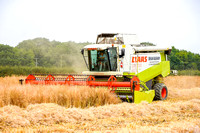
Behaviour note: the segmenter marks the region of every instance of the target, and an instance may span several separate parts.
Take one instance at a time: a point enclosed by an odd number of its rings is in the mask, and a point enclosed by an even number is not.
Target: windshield
[[[117,67],[117,53],[116,48],[108,48],[110,49],[102,50],[88,50],[89,67],[90,71],[116,71]]]

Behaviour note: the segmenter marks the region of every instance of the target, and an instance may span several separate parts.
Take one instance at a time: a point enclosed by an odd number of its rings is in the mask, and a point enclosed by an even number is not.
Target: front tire
[[[168,95],[168,90],[166,86],[167,85],[165,85],[162,83],[156,83],[153,88],[155,91],[155,95],[154,100],[166,100]]]

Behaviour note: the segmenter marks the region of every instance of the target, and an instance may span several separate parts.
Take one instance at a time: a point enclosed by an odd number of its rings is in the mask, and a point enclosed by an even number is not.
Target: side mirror
[[[84,52],[84,49],[81,49],[81,53],[83,56]]]
[[[121,49],[121,54],[119,54],[119,58],[123,57],[125,54],[125,49]]]

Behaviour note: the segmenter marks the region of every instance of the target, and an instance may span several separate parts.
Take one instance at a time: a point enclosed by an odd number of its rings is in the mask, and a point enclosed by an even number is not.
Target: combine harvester
[[[146,101],[150,103],[154,100],[164,100],[168,97],[168,92],[167,88],[162,81],[163,77],[165,77],[170,74],[170,63],[167,59],[167,55],[171,53],[171,47],[165,48],[154,46],[145,46],[140,44],[135,34],[118,34],[120,33],[112,34],[108,33],[104,33],[97,36],[96,44],[91,44],[84,47],[81,51],[85,62],[89,71],[84,71],[81,75],[75,74],[53,74],[49,75],[37,74],[30,74],[25,80],[25,84],[34,84],[57,85],[57,84],[64,85],[85,85],[95,87],[107,87],[110,91],[115,93],[119,98],[136,103],[140,103],[142,101]]]

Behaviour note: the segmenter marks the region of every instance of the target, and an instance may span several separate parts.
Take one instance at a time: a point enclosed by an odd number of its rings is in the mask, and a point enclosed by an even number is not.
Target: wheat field
[[[3,107],[7,105],[15,105],[24,108],[31,104],[50,103],[55,103],[62,106],[69,108],[70,107],[79,107],[83,108],[93,106],[98,106],[108,104],[115,104],[120,103],[120,101],[115,95],[111,93],[107,90],[102,88],[92,88],[85,86],[76,86],[54,85],[20,85],[18,81],[19,77],[7,77],[5,78],[1,78],[0,81],[0,107]]]
[[[0,131],[5,132],[125,132],[123,133],[131,132],[158,132],[156,133],[165,132],[200,132],[200,77],[190,76],[170,76],[164,79],[164,81],[168,88],[169,92],[168,100],[162,101],[155,101],[150,104],[143,102],[138,104],[122,102],[106,89],[100,88],[95,88],[71,86],[43,86],[19,85],[18,80],[26,77],[17,77],[14,76],[10,77],[0,78]]]

